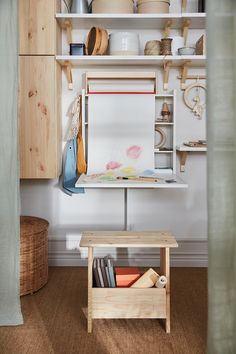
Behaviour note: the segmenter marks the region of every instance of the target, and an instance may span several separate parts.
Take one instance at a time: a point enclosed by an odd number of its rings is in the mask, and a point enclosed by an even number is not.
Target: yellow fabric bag
[[[82,137],[82,96],[80,96],[80,109],[79,128],[79,132],[77,138],[77,169],[79,174],[86,173],[87,169],[87,165],[85,159],[83,138]]]

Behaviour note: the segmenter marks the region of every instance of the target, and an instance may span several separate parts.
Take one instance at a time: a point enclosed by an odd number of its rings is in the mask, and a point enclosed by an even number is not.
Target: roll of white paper
[[[167,282],[167,278],[164,276],[159,276],[159,277],[155,285],[155,287],[160,288],[164,288],[166,286]]]

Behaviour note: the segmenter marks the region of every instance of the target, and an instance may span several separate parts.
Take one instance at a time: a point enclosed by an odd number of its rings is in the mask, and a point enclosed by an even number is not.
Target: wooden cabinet
[[[60,65],[55,62],[54,56],[20,56],[20,69],[19,100],[20,106],[19,110],[20,118],[20,160],[21,164],[20,168],[21,174],[21,178],[49,178],[53,179],[58,177],[60,173],[61,147],[61,120],[60,113],[61,109],[60,105],[61,87],[61,70]]]
[[[19,0],[19,53],[20,57],[19,100],[20,164],[20,178],[39,179],[44,178],[51,179],[56,178],[60,175],[61,145],[61,112],[60,114],[61,69],[60,65],[55,61],[55,57],[57,50],[57,39],[60,43],[60,29],[55,17],[56,12],[60,11],[60,0]]]
[[[56,55],[56,49],[57,23],[55,20],[55,14],[58,10],[57,6],[59,6],[57,0],[19,0],[19,31],[20,35],[19,42],[19,55]]]

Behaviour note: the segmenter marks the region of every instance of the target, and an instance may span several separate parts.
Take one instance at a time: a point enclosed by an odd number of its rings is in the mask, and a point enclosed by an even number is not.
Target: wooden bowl
[[[108,32],[104,29],[100,29],[101,31],[101,42],[99,50],[99,55],[103,55],[106,54],[108,46],[108,37],[109,39]]]
[[[87,55],[104,55],[106,52],[108,45],[108,34],[106,30],[98,27],[92,27],[88,34],[86,44]]]

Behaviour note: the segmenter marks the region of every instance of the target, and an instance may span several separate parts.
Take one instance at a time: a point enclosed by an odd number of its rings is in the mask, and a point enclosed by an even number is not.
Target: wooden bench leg
[[[88,326],[88,333],[91,333],[92,331],[92,295],[93,277],[93,249],[94,248],[90,247],[88,249],[88,318],[87,322]]]
[[[166,327],[166,333],[170,333],[170,262],[169,260],[170,252],[169,248],[161,248],[160,251],[160,265],[161,275],[165,275],[167,279],[166,292],[166,321],[165,319]]]

